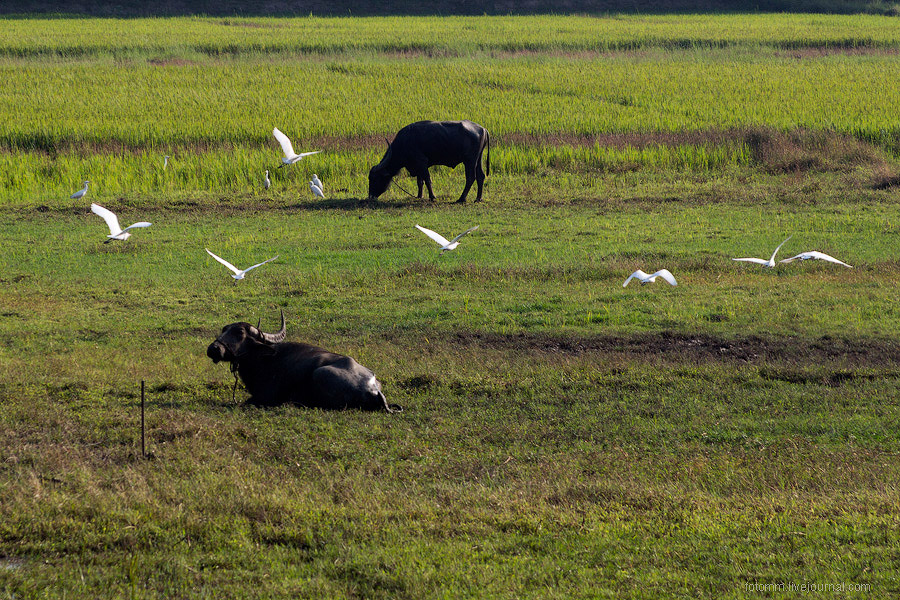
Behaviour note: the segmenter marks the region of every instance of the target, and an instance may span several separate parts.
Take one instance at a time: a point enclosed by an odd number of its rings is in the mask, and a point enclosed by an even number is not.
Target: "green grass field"
[[[900,131],[896,18],[865,16],[730,15],[726,16],[293,19],[6,20],[0,28],[0,475],[0,598],[574,598],[792,598],[788,585],[820,586],[810,597],[891,597],[900,593],[896,564],[900,556],[900,307]],[[259,319],[272,330],[283,308],[290,338],[349,354],[375,371],[401,415],[250,408],[225,365],[213,365],[204,352],[224,324]],[[431,117],[474,119],[493,132],[491,169],[483,203],[452,204],[462,186],[462,170],[434,169],[437,202],[418,201],[393,186],[379,201],[366,200],[368,172],[400,125]],[[730,258],[765,257],[790,234],[779,259],[815,248],[854,265],[794,263],[768,271]],[[104,244],[106,226],[88,207],[93,200],[117,212],[123,223],[153,221],[122,244]],[[274,125],[318,155],[279,171]],[[457,250],[442,256],[415,223],[452,235],[478,224]],[[680,284],[621,287],[629,272],[666,267]],[[241,266],[280,256],[237,283],[203,251],[206,247]],[[140,449],[140,381],[147,382],[147,458]],[[305,183],[315,171],[325,182],[326,200],[312,198]],[[69,199],[85,178],[93,182],[85,199]],[[263,170],[272,169],[273,189],[262,190]]]

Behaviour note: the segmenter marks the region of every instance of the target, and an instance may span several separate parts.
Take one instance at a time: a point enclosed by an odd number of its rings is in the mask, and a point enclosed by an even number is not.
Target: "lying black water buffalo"
[[[286,324],[282,310],[280,332],[266,333],[246,322],[239,322],[225,326],[216,340],[207,347],[207,355],[216,363],[223,361],[230,362],[232,370],[239,375],[251,396],[250,403],[262,406],[272,406],[290,402],[309,407],[328,409],[356,408],[366,410],[384,410],[397,413],[403,409],[394,403],[389,405],[373,372],[347,356],[336,354],[308,344],[285,342]]]
[[[481,164],[482,154],[487,146],[486,170],[490,174],[490,136],[486,129],[470,120],[458,121],[420,121],[403,127],[388,145],[388,149],[379,164],[371,169],[369,175],[369,196],[374,199],[384,193],[394,176],[403,168],[417,178],[418,198],[422,198],[423,182],[427,187],[430,199],[435,199],[428,168],[434,165],[442,165],[454,168],[462,162],[465,168],[466,185],[457,202],[464,202],[473,182],[477,181],[477,201],[481,200],[485,172]]]

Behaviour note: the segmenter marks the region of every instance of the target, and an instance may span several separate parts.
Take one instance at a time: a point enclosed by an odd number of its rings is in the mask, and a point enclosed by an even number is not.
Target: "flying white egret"
[[[299,154],[295,153],[291,142],[289,138],[277,128],[274,128],[272,133],[281,146],[285,156],[281,159],[283,164],[278,167],[281,168],[293,164],[299,161],[303,158],[320,152],[322,151],[314,151],[301,153]]]
[[[164,158],[164,164],[163,166],[164,170],[167,168],[168,164],[168,160],[170,157],[169,155],[165,155]]]
[[[321,181],[318,177],[314,172],[312,179],[312,183],[314,183],[318,188],[324,192],[324,187]]]
[[[806,260],[817,259],[842,265],[849,268],[853,267],[831,256],[818,251],[810,251],[808,252],[804,252],[793,257],[781,260],[780,263],[788,263],[797,260],[805,261]]]
[[[780,244],[775,250],[770,258],[771,259],[766,260],[758,258],[732,258],[733,261],[740,261],[756,263],[768,268],[774,268],[776,264],[774,259],[780,249],[786,242],[792,238],[792,236],[790,236]]]
[[[652,274],[649,275],[641,270],[637,270],[628,277],[623,284],[623,287],[626,287],[632,279],[638,279],[643,284],[656,282],[657,277],[660,277],[671,285],[673,286],[677,286],[677,282],[671,272],[666,269],[661,269]]]
[[[103,218],[109,228],[111,234],[107,236],[108,239],[103,243],[108,243],[114,240],[124,241],[131,235],[128,231],[133,228],[141,228],[150,227],[153,223],[145,222],[137,222],[123,229],[121,228],[116,214],[109,210],[99,205],[91,203],[91,210],[92,212]]]
[[[455,249],[459,244],[459,240],[466,235],[478,229],[477,225],[458,235],[452,240],[448,240],[441,235],[432,230],[416,225],[415,226],[416,228],[424,233],[441,246],[441,253]]]
[[[269,170],[266,170],[265,173],[264,182],[264,186],[267,191],[269,189],[271,185],[271,181],[269,177]]]
[[[92,182],[87,180],[83,182],[84,187],[74,193],[69,197],[72,199],[79,199],[83,197],[87,193],[88,189],[88,184]]]
[[[311,191],[314,195],[319,197],[324,198],[324,194],[321,188],[317,185],[316,185],[314,181],[310,181],[309,186]]]
[[[207,253],[220,263],[228,268],[234,273],[232,276],[235,280],[242,280],[248,272],[254,269],[278,258],[277,255],[274,257],[249,267],[243,270],[239,269],[229,262],[216,255],[207,249],[206,248]]]

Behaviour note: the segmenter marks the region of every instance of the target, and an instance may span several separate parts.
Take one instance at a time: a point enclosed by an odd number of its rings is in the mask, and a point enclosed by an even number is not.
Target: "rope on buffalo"
[[[393,184],[406,194],[411,197],[415,198],[418,196],[415,196],[402,187],[396,180],[397,179],[392,179],[391,182]]]
[[[233,393],[232,402],[235,402],[236,393],[236,389],[238,385],[238,362],[232,362],[230,366],[232,374],[234,375],[235,380],[233,388]]]

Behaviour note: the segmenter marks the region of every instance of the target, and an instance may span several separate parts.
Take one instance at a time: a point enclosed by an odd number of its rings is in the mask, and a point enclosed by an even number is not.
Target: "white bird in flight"
[[[318,188],[324,192],[324,187],[321,181],[318,177],[314,172],[312,179],[312,183],[314,183]]]
[[[115,213],[99,205],[91,203],[91,212],[103,218],[109,228],[111,234],[107,236],[108,239],[103,243],[108,243],[114,240],[124,241],[132,234],[127,231],[134,228],[143,228],[150,227],[153,223],[145,222],[137,222],[123,229],[120,227],[118,219]]]
[[[415,226],[416,228],[424,233],[441,246],[441,253],[455,249],[459,244],[459,240],[466,235],[478,229],[477,225],[458,235],[452,240],[448,240],[441,235],[432,230],[416,225]]]
[[[239,269],[229,262],[216,255],[207,249],[206,248],[207,253],[220,263],[228,268],[234,273],[232,276],[235,280],[242,280],[248,272],[254,269],[278,258],[277,255],[274,257],[249,267],[243,270]]]
[[[813,259],[823,260],[837,264],[839,264],[849,268],[853,268],[852,266],[824,253],[817,251],[810,251],[808,252],[804,252],[795,256],[779,261],[781,263],[788,263],[797,260],[803,261]]]
[[[265,173],[264,182],[264,186],[267,191],[269,189],[271,185],[271,181],[269,177],[269,170],[266,170]]]
[[[677,282],[671,272],[666,269],[659,270],[652,274],[648,274],[639,269],[634,272],[627,278],[623,284],[623,287],[626,287],[632,279],[638,279],[643,284],[656,282],[657,277],[660,277],[671,285],[673,286],[677,286]]]
[[[84,187],[74,193],[69,197],[72,199],[79,199],[83,197],[87,193],[88,189],[88,184],[92,182],[87,180],[83,182]]]
[[[277,128],[273,128],[273,133],[274,136],[281,146],[285,156],[281,159],[283,164],[278,167],[281,168],[293,164],[299,161],[303,158],[321,152],[321,151],[304,152],[299,154],[295,153],[291,142],[289,138]]]
[[[309,181],[309,186],[311,191],[314,195],[319,197],[324,198],[324,194],[322,189],[313,181]]]
[[[740,261],[756,263],[768,268],[774,268],[776,264],[774,259],[780,249],[786,242],[792,238],[792,236],[790,236],[782,242],[775,250],[771,256],[770,259],[766,260],[758,258],[732,258],[733,261]]]

